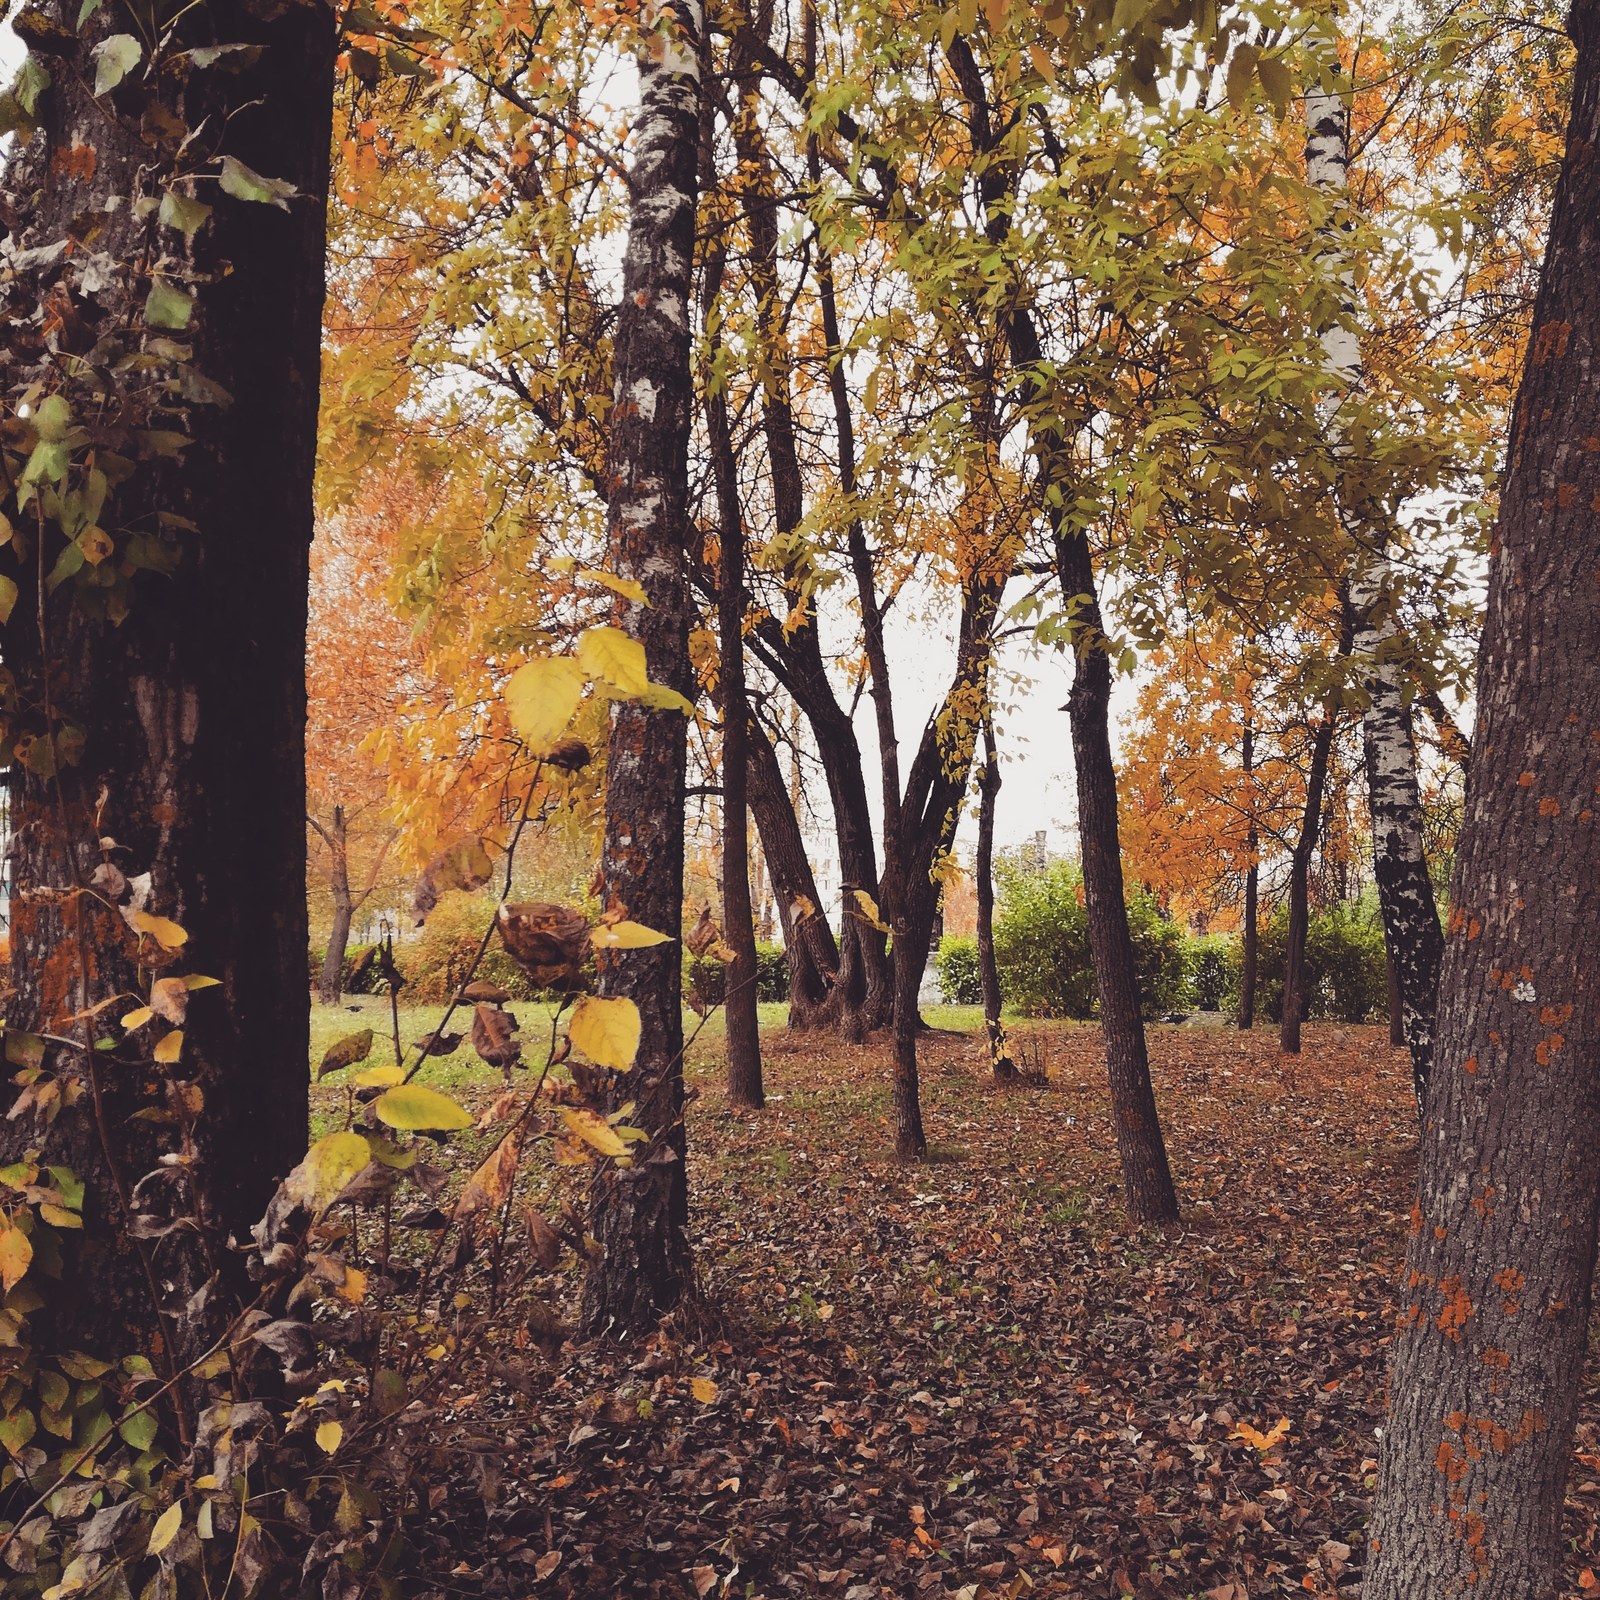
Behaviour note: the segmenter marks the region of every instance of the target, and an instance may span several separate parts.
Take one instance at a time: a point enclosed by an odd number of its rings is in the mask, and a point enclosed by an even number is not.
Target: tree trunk
[[[986,716],[984,724],[985,759],[980,782],[980,799],[975,866],[977,913],[976,941],[984,1018],[994,1082],[1001,1087],[1017,1083],[1018,1071],[1009,1053],[1002,1018],[1002,997],[993,939],[994,892],[993,873],[993,849],[996,803],[1002,781],[995,746],[992,719]]]
[[[1389,1042],[1392,1047],[1403,1047],[1406,1043],[1404,1025],[1403,1004],[1397,967],[1392,955],[1386,952],[1386,969]]]
[[[1260,841],[1253,784],[1249,795],[1250,813],[1246,842],[1249,863],[1245,875],[1240,992],[1238,1026],[1245,1031],[1253,1030],[1256,999],[1258,956],[1259,878],[1259,857]],[[1243,768],[1248,781],[1254,773],[1254,724],[1246,721],[1243,737]]]
[[[156,1365],[186,1355],[231,1297],[214,1293],[199,1311],[185,1299],[219,1269],[230,1291],[239,1259],[222,1241],[244,1235],[306,1145],[308,1106],[304,867],[304,662],[335,29],[323,7],[294,2],[272,11],[221,0],[184,15],[166,53],[216,43],[258,45],[234,68],[165,75],[162,106],[139,70],[113,96],[91,99],[91,48],[116,32],[147,36],[147,17],[113,0],[79,26],[79,6],[66,0],[36,8],[69,39],[69,60],[52,54],[36,133],[23,135],[0,176],[17,270],[4,289],[4,390],[17,397],[36,381],[35,417],[64,400],[88,437],[68,444],[56,491],[83,509],[107,489],[98,469],[121,457],[130,473],[107,493],[97,516],[116,553],[80,537],[70,546],[38,501],[5,507],[16,529],[3,565],[19,590],[3,648],[16,693],[6,703],[14,849],[11,1028],[90,1038],[118,1027],[73,1020],[118,995],[146,992],[158,946],[106,902],[175,919],[189,940],[162,968],[217,976],[222,989],[195,993],[176,1066],[151,1066],[152,1033],[130,1033],[112,1052],[47,1048],[34,1094],[63,1092],[63,1109],[46,1130],[23,1113],[0,1125],[0,1160],[37,1146],[86,1182],[85,1227],[69,1279],[50,1295],[59,1343],[117,1355],[162,1347]],[[174,178],[175,147],[145,129],[191,128],[182,170],[207,170],[224,154],[299,191],[280,208],[204,189],[214,209],[189,240],[157,219],[157,204]],[[137,1186],[177,1144],[181,1129],[134,1117],[181,1086],[186,1109],[203,1097],[193,1160]],[[130,1237],[135,1211],[201,1218],[146,1243]],[[146,428],[189,438],[180,454]],[[156,258],[174,262],[171,279],[153,276]]]
[[[1363,716],[1363,741],[1378,893],[1389,949],[1396,966],[1419,1114],[1430,1069],[1443,940],[1423,847],[1422,813],[1411,715],[1400,686],[1399,638],[1392,617],[1392,575],[1382,547],[1382,515],[1371,516],[1357,503],[1342,472],[1337,488],[1339,517],[1355,554],[1348,586],[1351,654],[1360,667],[1368,700]],[[1319,88],[1307,94],[1306,173],[1311,183],[1342,200],[1347,193],[1350,144],[1350,109],[1342,94]],[[1359,386],[1362,376],[1359,340],[1346,321],[1323,333],[1327,369],[1346,389]],[[1336,207],[1327,226],[1327,256],[1338,277],[1347,315],[1354,310],[1354,272],[1343,244],[1343,222]],[[1337,394],[1324,409],[1326,423],[1336,460],[1346,456]],[[1342,86],[1342,72],[1335,52],[1329,51],[1329,82]]]
[[[747,741],[749,801],[757,824],[783,930],[790,990],[788,1026],[799,1031],[825,1025],[829,996],[838,972],[839,953],[829,922],[819,903],[819,894],[793,804],[772,746],[760,724],[751,720]]]
[[[330,886],[333,914],[318,992],[319,1004],[336,1005],[341,998],[343,973],[353,915],[353,903],[348,870],[348,835],[343,807],[336,805],[333,810],[332,827],[323,834],[330,852]]]
[[[746,607],[744,526],[737,488],[737,463],[732,442],[725,388],[712,385],[705,398],[708,437],[718,505],[719,545],[718,632],[722,741],[723,836],[722,861],[723,937],[733,957],[725,969],[723,1006],[726,1029],[726,1079],[729,1104],[742,1109],[760,1109],[764,1104],[757,990],[757,957],[749,875],[748,792],[749,709],[745,686],[743,631]],[[715,319],[723,272],[723,257],[719,254],[706,266],[704,295],[709,346],[714,360],[721,343]]]
[[[1600,0],[1576,0],[1569,24],[1578,47],[1569,126],[1523,380],[1514,411],[1478,674],[1478,716],[1441,988],[1437,1053],[1426,1117],[1364,1590],[1365,1600],[1552,1600],[1558,1591],[1562,1512],[1588,1334],[1600,1183],[1593,1145],[1600,1114],[1600,983],[1600,858],[1594,842],[1600,663],[1600,593],[1595,589],[1593,499],[1600,491],[1600,457],[1585,444],[1600,432],[1600,169]]]
[[[630,226],[613,359],[613,404],[608,465],[608,551],[612,571],[641,583],[649,604],[618,601],[619,621],[644,644],[650,678],[684,694],[693,693],[687,650],[688,611],[684,559],[688,453],[692,404],[689,327],[700,133],[700,7],[692,0],[663,10],[637,59],[641,94],[633,131]],[[603,952],[598,963],[601,993],[632,998],[639,1009],[643,1035],[634,1067],[614,1085],[613,1104],[637,1103],[633,1121],[650,1135],[649,1154],[630,1169],[602,1166],[593,1186],[590,1227],[602,1250],[586,1277],[581,1320],[587,1333],[636,1333],[653,1327],[689,1290],[691,1278],[683,1117],[681,958],[677,941],[645,950]],[[676,936],[682,927],[686,730],[683,715],[624,700],[613,708],[609,744],[602,879],[605,907]]]
[[[1296,1055],[1301,1049],[1301,1030],[1307,1005],[1306,948],[1309,918],[1309,882],[1311,861],[1315,852],[1323,806],[1323,799],[1336,721],[1336,710],[1330,701],[1314,734],[1301,827],[1291,858],[1288,923],[1280,1032],[1280,1050]]]

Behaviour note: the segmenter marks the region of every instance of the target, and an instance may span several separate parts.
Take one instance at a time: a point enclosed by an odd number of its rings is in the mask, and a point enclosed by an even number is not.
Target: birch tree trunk
[[[699,51],[703,18],[698,0],[675,0],[643,12],[628,245],[615,343],[608,483],[608,546],[612,570],[643,585],[648,605],[619,602],[618,621],[644,644],[650,679],[692,694],[687,648],[688,612],[684,549],[692,394],[689,320],[696,219],[701,91]],[[688,1292],[691,1269],[684,1153],[680,945],[674,942],[642,950],[603,952],[598,963],[601,993],[632,998],[641,1013],[642,1037],[635,1065],[614,1087],[615,1104],[636,1101],[635,1123],[650,1133],[650,1154],[632,1169],[600,1168],[592,1191],[590,1229],[602,1248],[586,1279],[581,1320],[587,1332],[635,1333],[650,1328]],[[604,906],[676,936],[682,924],[686,731],[683,715],[628,701],[614,706],[609,740],[602,878]]]
[[[1478,716],[1442,979],[1437,1062],[1429,1097],[1364,1589],[1365,1600],[1552,1600],[1560,1591],[1561,1519],[1588,1334],[1600,1183],[1593,1142],[1600,1119],[1600,854],[1595,837],[1600,759],[1600,589],[1596,588],[1594,504],[1600,481],[1600,162],[1600,0],[1576,0],[1568,25],[1578,47],[1568,134],[1521,388],[1515,406],[1478,670]]]
[[[1339,518],[1354,551],[1347,586],[1352,656],[1367,694],[1362,729],[1377,886],[1386,935],[1399,978],[1404,1032],[1411,1057],[1414,1089],[1420,1111],[1430,1070],[1443,938],[1424,852],[1415,742],[1409,706],[1401,691],[1399,644],[1392,614],[1394,583],[1385,553],[1382,517],[1366,516],[1343,472],[1336,490]],[[1349,109],[1337,59],[1328,61],[1328,86],[1307,93],[1307,179],[1336,200],[1327,229],[1325,258],[1339,286],[1345,319],[1354,311],[1354,275],[1342,237],[1340,205],[1348,191]],[[1360,386],[1362,375],[1359,338],[1346,319],[1330,324],[1322,339],[1327,370],[1347,393]],[[1338,396],[1325,409],[1325,423],[1336,459],[1345,454]]]

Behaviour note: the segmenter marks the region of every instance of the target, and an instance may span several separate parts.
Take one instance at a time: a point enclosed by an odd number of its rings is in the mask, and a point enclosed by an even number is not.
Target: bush
[[[1340,905],[1311,917],[1308,926],[1306,956],[1307,1018],[1358,1023],[1387,1015],[1387,974],[1384,938],[1381,925],[1373,914],[1348,905]],[[1258,955],[1258,1005],[1273,1022],[1281,1021],[1288,927],[1288,908],[1280,906],[1261,928]]]
[[[953,1005],[978,1005],[983,1002],[977,944],[974,938],[947,935],[941,940],[936,957],[936,967],[941,990],[946,1002]]]
[[[440,1003],[450,1000],[467,980],[486,928],[495,913],[496,900],[487,896],[452,892],[442,898],[420,930],[396,944],[396,963],[406,980],[405,998],[411,1002]],[[492,936],[475,974],[478,978],[497,984],[518,1000],[533,1000],[545,997],[506,952],[497,934]]]
[[[1193,938],[1187,942],[1191,1003],[1201,1011],[1218,1012],[1236,1007],[1239,990],[1240,944],[1239,939],[1216,935]]]
[[[1060,861],[1040,870],[1003,864],[999,873],[999,908],[995,925],[996,955],[1004,998],[1024,1014],[1087,1019],[1094,1015],[1098,1001],[1079,868]],[[1182,1007],[1187,1000],[1188,964],[1181,929],[1163,914],[1154,898],[1141,891],[1128,895],[1128,911],[1144,1016],[1159,1017]]]
[[[707,1008],[723,1004],[725,996],[726,965],[718,960],[697,958],[685,947],[683,980],[685,995],[695,994]],[[781,1003],[787,1001],[789,994],[787,958],[783,946],[756,941],[757,968],[756,985],[758,1002]]]

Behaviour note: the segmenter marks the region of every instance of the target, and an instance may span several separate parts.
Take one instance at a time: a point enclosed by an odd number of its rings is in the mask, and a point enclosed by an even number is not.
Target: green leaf
[[[76,24],[78,30],[81,31],[85,23],[99,10],[103,0],[82,0]]]
[[[287,210],[286,200],[297,192],[293,185],[283,180],[266,178],[231,156],[222,156],[220,182],[224,192],[240,200],[272,204]]]
[[[120,83],[142,58],[143,50],[139,40],[130,34],[117,34],[107,37],[94,47],[92,54],[96,70],[94,93],[97,97],[103,95]]]
[[[8,622],[18,598],[19,592],[16,583],[8,577],[0,575],[0,626]]]
[[[126,1417],[119,1423],[118,1431],[125,1442],[138,1451],[143,1452],[151,1448],[157,1433],[157,1419],[151,1410],[143,1410]]]
[[[51,82],[50,73],[36,56],[28,55],[19,70],[11,92],[21,110],[31,117],[35,114],[39,97]]]
[[[186,240],[191,238],[211,215],[212,207],[190,196],[181,194],[174,190],[167,190],[163,195],[158,215],[160,222],[182,233]]]
[[[374,1112],[380,1120],[397,1129],[408,1131],[452,1131],[469,1127],[473,1120],[470,1114],[451,1098],[423,1085],[414,1083],[387,1090],[374,1104]]]
[[[40,439],[53,443],[62,442],[71,430],[73,419],[70,403],[61,394],[51,394],[40,402],[32,417],[34,428]]]
[[[318,1080],[333,1072],[341,1070],[365,1059],[371,1053],[374,1039],[373,1029],[368,1028],[341,1038],[328,1047],[319,1066],[317,1074]]]
[[[145,320],[153,327],[180,330],[188,326],[194,305],[193,297],[165,280],[158,279],[153,282],[144,307]]]

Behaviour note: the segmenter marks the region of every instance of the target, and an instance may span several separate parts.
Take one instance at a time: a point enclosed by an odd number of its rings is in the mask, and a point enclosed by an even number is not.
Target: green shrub
[[[983,1003],[977,944],[975,939],[951,935],[941,940],[936,957],[936,968],[941,989],[947,1003],[955,1005],[977,1005]]]
[[[1191,938],[1187,945],[1192,1004],[1199,1010],[1211,1012],[1230,1010],[1236,1006],[1239,990],[1240,941],[1220,934]]]
[[[1306,955],[1307,1018],[1358,1023],[1387,1015],[1387,972],[1383,930],[1374,913],[1347,905],[1339,905],[1311,917],[1308,925]],[[1274,1022],[1281,1020],[1288,926],[1288,908],[1280,906],[1261,927],[1258,952],[1258,1007]]]
[[[996,956],[1004,999],[1025,1014],[1086,1019],[1094,1015],[1098,1001],[1079,868],[1059,861],[1039,870],[1003,863],[998,874],[999,905],[995,926]],[[1188,967],[1182,930],[1162,913],[1154,897],[1139,890],[1128,895],[1128,914],[1145,1017],[1160,1017],[1180,1008],[1187,1002]]]
[[[694,993],[707,1008],[724,1004],[726,971],[725,964],[716,960],[696,958],[686,947],[684,951],[683,983],[686,997]],[[785,1003],[790,995],[786,953],[781,945],[757,941],[757,1002]]]
[[[451,892],[442,898],[420,930],[396,943],[396,963],[406,980],[405,998],[411,1002],[438,1003],[448,1001],[468,979],[485,930],[495,913],[496,900],[488,896]],[[528,977],[510,958],[496,933],[491,938],[475,976],[503,987],[516,1000],[544,998]]]

